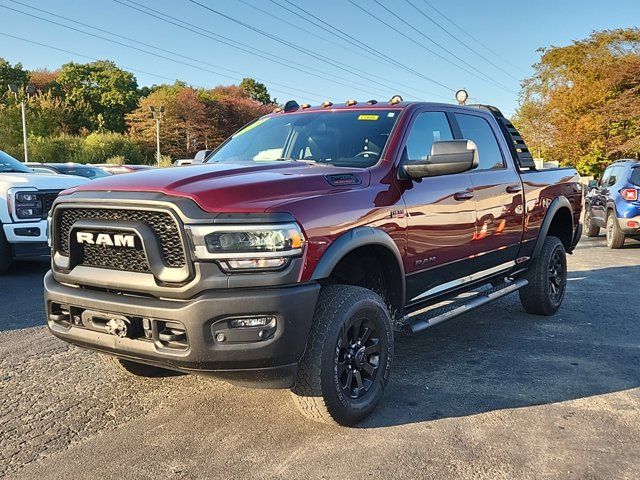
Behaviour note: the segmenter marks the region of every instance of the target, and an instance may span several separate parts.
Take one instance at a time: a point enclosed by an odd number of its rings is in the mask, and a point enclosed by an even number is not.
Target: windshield
[[[79,176],[91,179],[105,177],[111,175],[101,169],[97,168],[76,166],[57,166],[58,170],[63,174]]]
[[[228,162],[265,162],[279,160],[295,160],[349,167],[365,168],[377,163],[399,114],[398,110],[357,110],[353,111],[327,111],[292,114],[283,114],[270,117],[263,117],[250,124],[238,132],[226,142],[208,159],[207,163]]]
[[[21,173],[32,173],[30,169],[23,165],[21,162],[2,151],[0,151],[0,173],[8,173],[12,172]]]

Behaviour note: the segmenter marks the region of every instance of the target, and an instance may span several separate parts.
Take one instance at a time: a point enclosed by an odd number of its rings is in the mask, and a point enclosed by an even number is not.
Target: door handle
[[[458,201],[463,201],[471,199],[475,196],[472,190],[466,190],[464,191],[456,192],[454,195],[454,199]]]
[[[510,185],[506,187],[507,194],[508,193],[520,193],[518,192],[522,191],[522,186],[519,184],[513,184],[515,185]]]

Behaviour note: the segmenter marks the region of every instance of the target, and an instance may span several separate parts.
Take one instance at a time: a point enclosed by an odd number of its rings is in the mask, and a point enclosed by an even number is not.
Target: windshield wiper
[[[314,160],[310,159],[296,159],[289,157],[281,157],[274,160],[279,161],[290,161],[306,163],[313,164],[318,163]]]

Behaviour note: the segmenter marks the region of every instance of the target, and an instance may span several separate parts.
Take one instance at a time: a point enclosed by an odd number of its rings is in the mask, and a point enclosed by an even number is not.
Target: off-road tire
[[[137,377],[154,378],[164,377],[177,375],[180,373],[163,368],[122,359],[120,359],[114,356],[105,354],[99,354],[103,362],[113,369],[120,373],[128,375],[132,375]]]
[[[590,215],[588,206],[586,206],[585,217],[584,216],[585,228],[585,233],[587,237],[598,237],[600,233],[600,227],[594,224]]]
[[[304,416],[318,422],[351,426],[368,416],[376,407],[382,398],[390,374],[394,350],[392,323],[388,309],[381,297],[372,291],[361,287],[345,285],[333,285],[323,287],[318,298],[312,327],[304,355],[300,362],[295,385],[291,391],[294,402]],[[363,380],[372,382],[360,398],[352,398],[344,393],[345,388],[341,380],[351,369],[345,367],[343,352],[352,350],[344,349],[351,342],[344,339],[351,335],[357,335],[374,326],[373,332],[359,349],[372,344],[378,338],[378,350],[377,365],[374,377],[366,377],[367,373],[362,372],[357,380],[356,373],[350,377],[358,386]],[[357,355],[351,356],[355,370]],[[349,391],[361,393],[359,386]],[[353,385],[346,380],[344,385]],[[371,366],[367,357],[366,363]],[[358,338],[365,338],[364,334]]]
[[[559,238],[549,235],[545,240],[540,255],[533,262],[525,277],[529,281],[528,285],[519,290],[520,302],[527,313],[548,316],[555,313],[561,305],[566,289],[567,266],[565,249]],[[560,268],[557,278],[555,272],[556,266]],[[559,265],[554,264],[559,261]]]
[[[0,275],[5,274],[13,263],[13,256],[11,246],[7,240],[1,223],[0,226]]]
[[[623,247],[625,242],[625,237],[624,233],[620,228],[616,215],[613,211],[609,211],[607,217],[607,221],[606,228],[607,234],[606,238],[607,246],[611,249],[619,249]]]

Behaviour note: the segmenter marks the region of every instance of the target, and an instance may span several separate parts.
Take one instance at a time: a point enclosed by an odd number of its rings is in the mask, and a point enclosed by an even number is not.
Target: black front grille
[[[50,211],[53,204],[57,197],[59,192],[49,192],[45,193],[40,194],[42,200],[44,219]]]
[[[164,262],[165,266],[178,268],[187,265],[178,224],[171,214],[166,212],[124,209],[94,208],[57,208],[55,214],[55,249],[65,256],[69,256],[69,234],[74,223],[80,220],[107,220],[138,221],[144,223],[153,230],[161,247]],[[142,272],[149,272],[148,262],[143,251],[138,249],[117,248],[102,246],[83,245],[82,265],[118,270]]]

